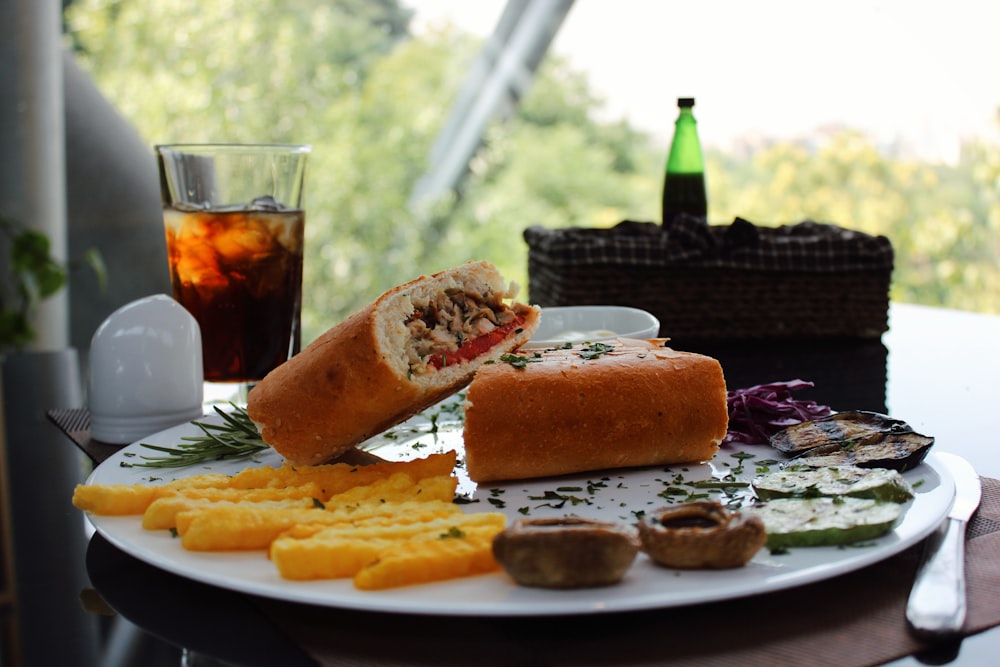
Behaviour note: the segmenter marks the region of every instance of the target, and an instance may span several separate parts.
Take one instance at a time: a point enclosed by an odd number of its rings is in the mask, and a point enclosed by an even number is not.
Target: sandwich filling
[[[489,350],[515,332],[525,323],[524,315],[508,307],[497,292],[489,292],[485,295],[466,289],[448,288],[423,303],[414,302],[414,310],[405,323],[410,338],[407,347],[407,359],[411,373],[421,375],[474,359]]]

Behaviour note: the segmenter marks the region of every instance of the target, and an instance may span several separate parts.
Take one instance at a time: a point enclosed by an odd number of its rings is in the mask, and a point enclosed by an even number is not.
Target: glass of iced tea
[[[162,194],[168,261],[174,298],[195,316],[201,329],[205,383],[238,383],[241,397],[253,383],[297,352],[301,341],[300,324],[305,211],[303,207],[304,178],[309,146],[298,145],[238,144],[173,144],[156,146]]]

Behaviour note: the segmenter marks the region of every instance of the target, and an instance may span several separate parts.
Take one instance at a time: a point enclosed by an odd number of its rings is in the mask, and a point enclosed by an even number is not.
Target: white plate
[[[613,612],[682,606],[765,593],[834,577],[883,560],[922,540],[939,524],[951,506],[955,489],[953,480],[932,452],[924,464],[904,475],[916,486],[916,497],[892,533],[862,546],[800,548],[775,556],[763,548],[745,568],[722,571],[678,571],[657,567],[641,553],[621,584],[612,587],[565,591],[556,591],[518,587],[503,572],[377,592],[356,590],[349,580],[295,582],[281,579],[263,552],[188,553],[168,531],[144,531],[138,517],[89,517],[98,531],[126,553],[165,570],[207,584],[281,600],[350,609],[439,615],[534,616]],[[668,487],[681,488],[674,480],[679,475],[687,482],[723,476],[735,470],[739,479],[750,480],[761,461],[778,458],[770,447],[744,447],[725,449],[708,464],[607,472],[475,488],[459,466],[460,492],[469,494],[475,502],[464,506],[467,512],[502,510],[511,518],[575,515],[599,519],[633,522],[637,515],[667,503],[659,494]],[[388,459],[403,460],[451,449],[462,450],[461,427],[449,408],[438,407],[366,443],[364,448]],[[94,471],[87,483],[155,483],[206,472],[233,473],[250,465],[280,465],[282,459],[272,451],[251,461],[221,462],[174,470],[122,467],[150,451],[135,442],[111,457]],[[181,437],[199,433],[187,423],[142,440],[166,446],[176,445]],[[567,497],[564,507],[545,506],[546,491]]]

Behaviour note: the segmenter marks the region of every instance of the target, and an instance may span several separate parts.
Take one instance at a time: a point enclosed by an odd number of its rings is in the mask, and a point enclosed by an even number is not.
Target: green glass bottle
[[[662,223],[667,226],[676,215],[685,214],[707,220],[707,200],[704,173],[704,162],[697,127],[697,122],[693,114],[694,98],[678,98],[679,115],[675,123],[675,130],[666,166],[662,202]]]

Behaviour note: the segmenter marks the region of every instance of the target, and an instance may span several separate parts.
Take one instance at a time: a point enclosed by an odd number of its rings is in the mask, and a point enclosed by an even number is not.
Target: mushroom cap
[[[711,501],[694,501],[660,509],[646,515],[637,527],[643,551],[655,562],[661,566],[680,569],[728,569],[744,566],[765,544],[767,537],[763,521],[754,514],[729,511],[719,503]]]
[[[631,566],[639,550],[639,541],[635,528],[621,524],[569,517],[552,519],[517,520],[493,540],[494,556],[506,572],[520,585],[547,588],[581,588],[613,585],[620,581]]]

